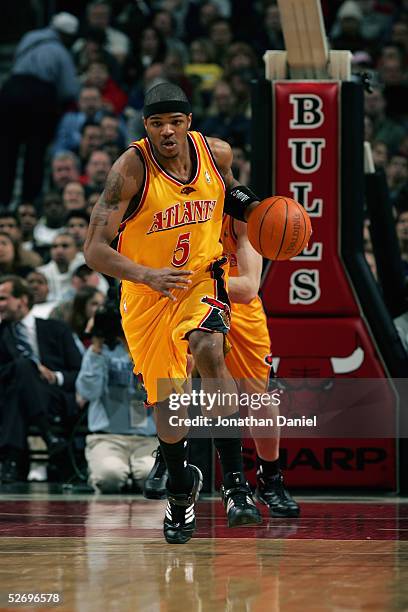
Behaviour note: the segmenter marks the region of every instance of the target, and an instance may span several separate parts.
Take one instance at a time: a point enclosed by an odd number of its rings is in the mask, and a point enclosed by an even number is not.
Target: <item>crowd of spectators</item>
[[[151,2],[122,0],[97,0],[85,2],[55,0],[52,14],[35,14],[35,2],[26,1],[25,31],[19,31],[15,21],[15,39],[9,32],[7,40],[17,46],[11,72],[1,77],[0,104],[0,128],[2,135],[0,155],[0,275],[24,277],[30,290],[30,312],[41,319],[56,319],[69,328],[79,356],[98,344],[89,337],[95,311],[104,301],[111,280],[91,271],[85,264],[83,246],[92,209],[100,194],[112,163],[131,142],[143,136],[142,110],[145,90],[166,79],[179,85],[193,102],[193,128],[228,141],[234,149],[234,174],[243,185],[250,182],[250,82],[263,74],[263,55],[266,50],[285,48],[278,7],[275,0],[155,0]],[[385,171],[406,277],[408,267],[408,0],[321,0],[331,48],[352,50],[353,73],[369,72],[373,91],[365,94],[365,134],[372,147],[375,166]],[[375,262],[370,252],[369,223],[365,228],[367,258],[375,275]],[[90,365],[103,357],[86,357],[87,376]],[[9,281],[5,294],[15,291]],[[30,14],[37,20],[29,28]]]

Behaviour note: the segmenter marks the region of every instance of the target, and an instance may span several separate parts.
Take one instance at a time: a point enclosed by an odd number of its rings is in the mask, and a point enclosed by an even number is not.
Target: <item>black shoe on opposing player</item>
[[[244,475],[239,472],[227,474],[221,489],[222,500],[227,513],[228,527],[247,526],[262,524],[262,517],[254,502],[250,488],[245,479]]]
[[[258,472],[257,475],[257,486],[255,496],[258,501],[268,506],[271,517],[290,517],[295,518],[300,515],[300,510],[299,506],[294,500],[285,486],[282,473],[280,472],[274,476],[270,477],[266,477]]]
[[[190,540],[196,528],[195,513],[195,504],[198,499],[203,482],[202,472],[195,466],[190,464],[190,469],[192,470],[194,482],[191,492],[187,493],[175,494],[167,491],[168,500],[164,522],[164,535],[167,542],[173,544],[183,544]]]
[[[155,462],[144,484],[144,497],[148,499],[165,499],[167,495],[166,485],[168,477],[168,471],[163,457],[161,453],[160,446],[154,452],[153,456],[155,456]]]

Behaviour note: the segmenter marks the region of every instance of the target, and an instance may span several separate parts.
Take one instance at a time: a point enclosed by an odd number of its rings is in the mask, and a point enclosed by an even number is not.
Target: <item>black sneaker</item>
[[[194,507],[199,495],[203,482],[203,477],[201,472],[196,466],[189,464],[193,474],[194,482],[193,487],[190,493],[175,494],[167,491],[168,500],[164,522],[164,535],[167,542],[174,544],[183,544],[190,540],[195,530],[196,526]]]
[[[226,475],[224,483],[221,487],[221,494],[223,503],[227,513],[228,527],[257,525],[262,523],[262,517],[254,502],[250,488],[244,476],[239,472],[234,472]]]
[[[294,501],[284,484],[283,476],[281,472],[274,476],[267,478],[257,471],[257,486],[255,496],[258,501],[268,506],[271,517],[298,517],[300,513],[299,505]]]
[[[160,446],[152,453],[155,458],[155,462],[144,484],[144,488],[143,493],[145,498],[150,499],[165,499],[167,495],[166,485],[168,477],[168,471],[163,457],[161,453]]]

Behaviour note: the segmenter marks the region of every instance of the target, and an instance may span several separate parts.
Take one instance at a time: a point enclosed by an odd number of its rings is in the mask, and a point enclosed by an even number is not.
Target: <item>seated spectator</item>
[[[4,211],[6,212],[0,212],[0,231],[4,232],[10,235],[10,236],[14,242],[18,255],[19,260],[22,266],[34,268],[35,267],[42,264],[42,259],[39,254],[31,250],[25,249],[22,244],[22,230],[16,213]]]
[[[231,87],[236,103],[236,113],[242,115],[248,119],[251,119],[252,114],[251,95],[251,81],[257,78],[257,74],[251,71],[253,69],[245,69],[239,70],[231,72],[228,81]]]
[[[209,117],[202,122],[199,128],[205,135],[218,137],[224,140],[241,142],[245,145],[249,145],[250,135],[249,137],[250,121],[241,114],[237,114],[235,108],[235,99],[233,95],[232,89],[228,82],[224,81],[219,81],[214,88],[213,95],[213,101],[215,109],[214,115]]]
[[[219,65],[215,63],[213,50],[209,39],[201,38],[193,41],[190,46],[190,55],[189,62],[185,67],[185,74],[197,84],[201,92],[207,92],[212,90],[218,80],[222,77],[223,69]]]
[[[81,130],[84,124],[89,121],[97,123],[101,121],[103,115],[101,94],[97,87],[90,87],[83,85],[79,96],[78,111],[65,113],[57,126],[56,135],[53,146],[54,153],[65,151],[74,151],[78,150],[81,138]]]
[[[225,56],[233,40],[233,34],[231,24],[227,19],[221,18],[217,18],[209,24],[208,35],[214,50],[214,56],[215,62],[222,66],[224,61]]]
[[[73,300],[79,291],[86,287],[90,287],[96,289],[101,292],[105,297],[108,292],[109,285],[105,278],[100,274],[91,269],[84,263],[74,270],[72,274],[70,286],[65,292],[51,313],[51,317],[60,320],[67,321],[71,315]]]
[[[60,232],[64,225],[66,215],[66,211],[61,196],[55,192],[50,192],[43,198],[43,215],[35,227],[33,233],[36,244],[40,246],[49,247],[54,239]]]
[[[74,58],[78,71],[79,75],[82,75],[86,70],[90,63],[101,61],[107,64],[110,73],[116,82],[120,82],[122,73],[120,64],[119,63],[114,56],[105,49],[106,42],[107,40],[105,32],[96,28],[90,27],[86,29],[84,36],[84,46],[74,54]]]
[[[406,187],[408,179],[408,159],[400,155],[392,155],[389,162],[386,167],[386,176],[391,204],[396,207],[399,197],[400,192]]]
[[[188,54],[186,46],[179,38],[175,37],[176,25],[175,20],[172,14],[169,10],[161,9],[154,14],[152,21],[152,25],[161,35],[166,42],[167,50],[177,52],[182,58],[184,64],[188,61]]]
[[[209,28],[212,22],[216,21],[221,15],[219,6],[209,0],[199,4],[195,3],[189,3],[189,11],[186,17],[186,40],[190,43],[199,38],[203,38],[208,36]]]
[[[67,183],[73,181],[78,181],[80,174],[80,166],[78,157],[74,153],[66,151],[58,153],[52,158],[52,188],[58,192],[61,192]]]
[[[388,162],[388,149],[387,144],[379,140],[377,140],[372,143],[372,150],[373,160],[376,168],[385,168]]]
[[[27,202],[18,205],[17,210],[17,217],[20,225],[21,233],[22,247],[27,250],[35,250],[36,246],[35,240],[33,235],[34,229],[38,222],[38,216],[36,207],[32,204]]]
[[[75,241],[78,248],[82,250],[87,234],[89,226],[90,220],[90,216],[83,210],[71,210],[67,216],[66,223],[66,228],[67,232],[73,236]]]
[[[73,236],[65,231],[61,231],[54,239],[51,246],[51,261],[38,269],[47,277],[49,288],[49,300],[59,300],[63,299],[64,292],[70,288],[72,272],[80,265],[86,262],[83,253],[79,251],[75,243]]]
[[[45,319],[49,318],[50,313],[57,304],[57,301],[48,301],[49,288],[47,279],[45,275],[37,270],[31,270],[26,277],[26,281],[33,295],[33,306],[31,311],[34,317]]]
[[[183,61],[180,55],[174,51],[171,51],[166,54],[165,60],[163,66],[163,75],[168,81],[177,85],[183,89],[189,99],[192,100],[192,104],[195,105],[196,112],[199,110],[198,105],[199,101],[197,97],[193,97],[194,89],[193,83],[185,73]]]
[[[167,51],[167,46],[166,41],[159,31],[156,28],[149,26],[142,31],[140,38],[140,45],[136,54],[140,59],[142,69],[145,69],[154,63],[159,63],[163,62]],[[140,76],[140,74],[136,76]]]
[[[127,103],[128,97],[126,93],[121,88],[112,78],[110,75],[108,66],[99,60],[98,62],[92,62],[84,75],[84,81],[86,85],[97,87],[101,93],[103,106],[106,111],[118,114],[122,112]]]
[[[381,88],[377,87],[373,87],[371,93],[365,92],[365,113],[373,121],[374,139],[379,140],[386,143],[391,153],[397,151],[400,143],[405,134],[405,128],[386,116],[386,102]]]
[[[137,388],[137,383],[121,326],[119,308],[107,306],[96,313],[91,346],[84,355],[82,367],[76,385],[78,402],[82,405],[89,401],[88,416],[88,428],[92,433],[86,439],[86,456],[88,463],[89,481],[95,490],[102,493],[118,493],[125,488],[130,477],[141,490],[154,462],[152,454],[156,446],[155,427],[150,408],[146,410],[144,403],[144,393]]]
[[[91,153],[86,168],[86,172],[82,179],[87,188],[88,192],[95,191],[100,191],[104,188],[107,177],[112,165],[112,160],[106,151],[97,150]]]
[[[49,318],[55,319],[64,320],[70,328],[81,354],[84,352],[86,347],[89,346],[87,333],[92,323],[97,308],[103,305],[105,301],[105,297],[96,287],[84,286],[78,290],[73,299],[68,302],[65,302],[66,306],[63,311],[55,309],[50,313]],[[64,316],[61,319],[59,315]]]
[[[78,181],[74,182],[71,182],[66,185],[63,192],[63,203],[66,213],[74,210],[83,210],[86,205],[85,194],[85,190],[83,185]]]
[[[225,75],[227,80],[231,74],[242,71],[242,72],[247,71],[251,73],[255,76],[257,75],[259,66],[259,61],[253,49],[248,44],[241,42],[236,42],[231,44],[227,52],[224,61]]]
[[[95,30],[99,30],[105,34],[106,40],[105,49],[116,58],[119,63],[123,63],[130,50],[130,42],[128,37],[122,32],[110,26],[111,14],[111,6],[109,2],[102,0],[96,0],[87,5],[87,26]],[[73,45],[73,50],[76,54],[81,51],[85,44],[85,39],[80,39]]]
[[[359,21],[361,34],[364,40],[373,41],[382,37],[389,26],[390,22],[390,16],[384,13],[378,11],[378,3],[373,0],[361,0],[358,2],[352,2],[344,3],[345,6],[340,8],[336,22],[332,30],[331,35],[333,37],[339,36],[341,31],[341,20],[352,17]]]
[[[268,50],[284,50],[285,46],[282,29],[279,8],[276,4],[271,3],[271,4],[265,6],[263,19],[260,20],[261,26],[260,31],[256,34],[255,45],[261,57]]]
[[[401,121],[408,118],[407,110],[408,94],[408,89],[406,67],[405,62],[398,56],[393,58],[383,59],[378,66],[379,77],[384,85],[384,96],[386,101],[387,113],[389,116]]]
[[[408,24],[407,19],[408,15],[406,12],[406,16],[405,20],[399,20],[394,23],[392,27],[391,38],[391,42],[396,45],[398,45],[402,48],[406,58],[408,55]]]
[[[33,297],[28,285],[17,276],[4,276],[0,282],[0,408],[2,424],[0,431],[0,450],[3,458],[1,482],[14,482],[22,478],[22,465],[27,445],[28,427],[30,423],[36,425],[47,446],[50,455],[61,451],[65,442],[53,434],[50,424],[57,421],[66,426],[78,411],[73,391],[76,377],[80,368],[81,358],[69,328],[62,322],[35,318],[31,312]]]
[[[84,170],[87,163],[92,152],[101,148],[103,139],[102,127],[97,123],[88,121],[82,126],[81,133],[81,138],[78,151],[81,166],[81,170]]]
[[[15,274],[24,277],[32,269],[30,266],[22,265],[17,246],[15,242],[7,232],[0,231],[0,276],[7,274]]]
[[[105,114],[100,123],[102,130],[102,137],[103,147],[107,144],[117,143],[123,149],[126,145],[126,128],[125,124],[121,123],[118,117],[112,114]]]
[[[347,49],[353,52],[364,50],[370,51],[370,46],[367,39],[363,36],[362,31],[363,14],[358,3],[353,0],[346,0],[340,7],[338,11],[335,24],[330,35],[331,44],[333,49]]]

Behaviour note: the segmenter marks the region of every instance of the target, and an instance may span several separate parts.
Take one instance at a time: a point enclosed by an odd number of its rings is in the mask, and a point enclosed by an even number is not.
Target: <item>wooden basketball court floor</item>
[[[264,522],[260,527],[228,529],[223,508],[218,498],[205,498],[198,503],[198,527],[195,537],[186,545],[169,545],[164,542],[161,528],[165,502],[148,501],[138,496],[104,496],[39,493],[0,493],[0,610],[44,610],[55,609],[72,612],[252,612],[408,610],[408,501],[392,497],[366,498],[301,497],[302,515],[299,519],[270,519],[264,511]],[[6,603],[8,593],[59,593],[64,602],[56,607],[42,604],[19,606]]]

